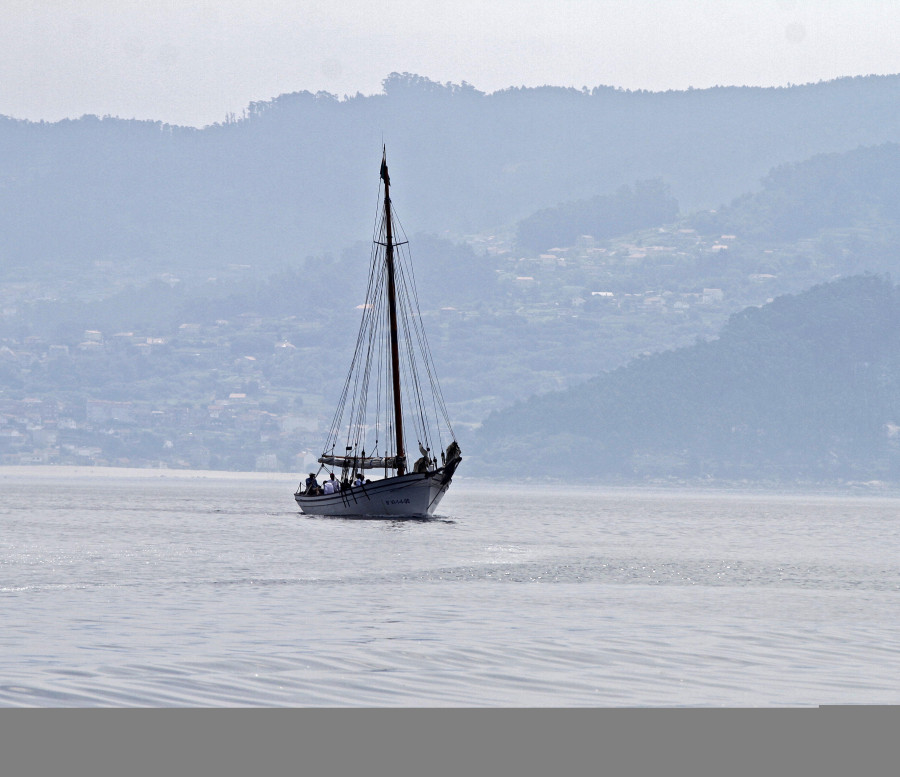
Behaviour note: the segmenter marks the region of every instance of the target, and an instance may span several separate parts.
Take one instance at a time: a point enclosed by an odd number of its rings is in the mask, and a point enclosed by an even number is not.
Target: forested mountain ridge
[[[743,194],[724,206],[683,215],[684,224],[709,235],[733,234],[744,241],[769,245],[813,237],[822,230],[895,227],[900,223],[900,143],[889,142],[873,146],[864,146],[845,152],[821,154],[796,162],[779,165],[768,172],[758,189]],[[676,221],[680,210],[667,185],[656,179],[621,187],[616,193],[565,203],[538,211],[518,223],[516,233],[518,247],[525,251],[538,252],[556,246],[573,245],[581,235],[588,234],[601,240]]]
[[[781,297],[760,308],[750,308],[732,316],[716,340],[645,357],[572,389],[540,395],[488,416],[478,436],[476,453],[485,473],[511,475],[564,475],[582,478],[701,477],[764,479],[900,479],[900,291],[882,276],[857,276],[818,286],[802,294]]]
[[[100,260],[181,271],[185,268],[248,264],[260,270],[274,269],[321,250],[338,250],[367,236],[358,215],[373,211],[381,140],[387,143],[398,209],[416,230],[462,234],[511,225],[539,210],[615,192],[636,181],[661,179],[685,212],[725,202],[748,190],[773,166],[817,154],[900,140],[900,76],[874,76],[777,89],[727,87],[664,93],[632,92],[606,87],[581,90],[548,87],[483,93],[469,85],[439,84],[418,76],[394,74],[385,80],[383,94],[342,99],[330,94],[297,93],[250,105],[245,116],[198,130],[142,121],[89,117],[50,124],[0,119],[0,260],[29,272],[78,272]]]
[[[555,246],[566,246],[574,244],[580,235],[589,235],[596,240],[603,240],[644,229],[674,222],[679,212],[679,206],[666,185],[660,179],[636,182],[634,186],[623,186],[613,195],[598,195],[589,199],[565,203],[555,207],[540,210],[518,223],[516,231],[516,246],[524,252],[539,253]]]
[[[815,235],[819,230],[900,223],[900,144],[885,143],[870,147],[864,147],[841,153],[819,154],[809,159],[777,166],[763,178],[761,190],[745,194],[715,211],[698,213],[690,219],[692,225],[706,233],[730,232],[749,240],[768,243],[784,242]]]

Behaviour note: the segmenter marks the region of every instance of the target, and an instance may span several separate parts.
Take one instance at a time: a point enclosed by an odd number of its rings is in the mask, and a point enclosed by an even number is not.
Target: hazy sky
[[[248,103],[303,89],[344,94],[379,92],[382,80],[392,71],[416,73],[438,81],[467,82],[488,93],[508,86],[553,84],[574,87],[608,85],[656,90],[729,84],[774,85],[819,81],[844,75],[900,73],[900,0],[385,0],[2,0],[0,7],[0,113],[20,118],[52,120],[89,113],[153,119],[198,126],[223,120],[230,111],[239,114]]]

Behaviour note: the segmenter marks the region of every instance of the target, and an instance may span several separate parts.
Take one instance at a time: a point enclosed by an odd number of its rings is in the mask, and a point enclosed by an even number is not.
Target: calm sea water
[[[457,481],[433,521],[364,521],[300,516],[292,502],[295,480],[62,474],[0,470],[0,705],[11,706],[682,706],[757,706],[839,704],[900,704],[900,498],[492,487]]]

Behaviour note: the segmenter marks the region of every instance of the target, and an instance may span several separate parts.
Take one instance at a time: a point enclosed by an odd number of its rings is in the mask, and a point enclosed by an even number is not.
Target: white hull
[[[295,493],[295,499],[303,514],[337,516],[376,517],[390,516],[421,517],[431,516],[449,487],[452,472],[440,469],[429,473],[415,473],[387,478],[363,486],[353,487],[334,495],[316,496],[306,496],[300,493]]]

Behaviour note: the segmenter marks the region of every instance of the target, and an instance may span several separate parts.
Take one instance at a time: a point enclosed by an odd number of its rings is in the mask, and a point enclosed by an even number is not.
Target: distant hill
[[[250,105],[244,117],[198,130],[142,121],[92,117],[42,124],[0,117],[0,266],[30,277],[40,273],[75,274],[99,261],[180,271],[238,263],[271,270],[324,250],[337,251],[369,235],[368,213],[373,215],[381,142],[387,143],[397,209],[409,230],[462,234],[510,225],[540,210],[611,194],[636,181],[660,179],[685,211],[713,207],[753,188],[770,167],[824,153],[900,140],[900,76],[869,76],[787,88],[723,88],[657,93],[613,89],[513,88],[486,95],[469,85],[439,84],[419,76],[393,74],[385,80],[383,95],[346,97],[301,92]]]
[[[660,180],[636,182],[635,187],[623,186],[614,195],[598,195],[592,198],[563,204],[553,208],[543,209],[517,224],[516,243],[520,249],[536,254],[556,246],[572,246],[580,235],[589,235],[596,240],[603,240],[638,230],[670,223],[675,220],[679,212],[678,203],[671,195],[667,186]]]
[[[157,278],[145,284],[129,285],[101,299],[37,299],[21,306],[18,323],[12,327],[0,319],[0,336],[25,329],[28,333],[75,345],[85,329],[97,328],[106,332],[148,328],[159,332],[187,321],[208,324],[218,319],[250,314],[298,318],[309,321],[343,320],[349,315],[351,323],[344,333],[346,338],[359,322],[355,305],[363,302],[370,245],[358,244],[345,250],[337,257],[309,259],[270,275],[254,276],[249,270],[240,278],[212,279],[203,284],[168,283]],[[427,308],[489,301],[497,295],[495,273],[469,246],[457,244],[428,235],[415,235],[415,256],[426,255],[432,260],[416,277],[418,300]]]
[[[707,233],[730,232],[750,240],[774,242],[794,240],[815,235],[818,230],[900,223],[900,146],[895,142],[839,153],[821,154],[799,162],[778,166],[763,179],[761,191],[745,194],[713,213],[698,214],[693,220],[693,225]]]
[[[857,276],[818,286],[799,295],[780,297],[760,308],[749,308],[731,317],[717,340],[645,357],[569,390],[537,396],[486,418],[474,449],[484,473],[578,478],[701,477],[765,479],[900,479],[900,291],[879,276]]]

